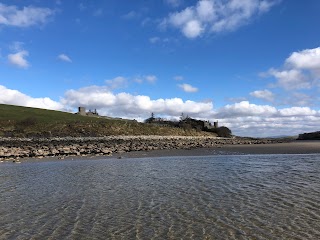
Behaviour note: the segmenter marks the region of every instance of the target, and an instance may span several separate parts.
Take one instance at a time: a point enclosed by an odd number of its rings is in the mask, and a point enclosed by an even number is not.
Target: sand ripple
[[[320,239],[320,155],[254,155],[250,156],[224,156],[180,157],[145,159],[55,161],[38,163],[32,162],[17,165],[8,163],[2,164],[0,170],[0,239]]]

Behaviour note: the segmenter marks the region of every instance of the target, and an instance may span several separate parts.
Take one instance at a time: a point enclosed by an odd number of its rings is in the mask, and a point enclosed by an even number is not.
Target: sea
[[[20,164],[9,162],[0,163],[0,239],[216,239],[320,239],[320,154],[308,154],[306,155],[228,155],[173,157],[106,159],[77,159],[42,161],[27,161]]]

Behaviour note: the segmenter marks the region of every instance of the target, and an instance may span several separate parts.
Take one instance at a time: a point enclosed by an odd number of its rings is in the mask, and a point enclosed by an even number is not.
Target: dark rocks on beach
[[[72,137],[58,138],[0,138],[0,159],[32,158],[55,157],[62,158],[66,156],[85,156],[90,155],[103,156],[109,156],[113,153],[121,153],[135,151],[148,151],[164,149],[182,149],[205,148],[209,148],[214,147],[221,148],[222,145],[247,144],[262,144],[283,142],[283,140],[271,139],[253,139],[231,138],[203,137],[177,136],[111,136],[109,137],[82,137],[76,138]]]

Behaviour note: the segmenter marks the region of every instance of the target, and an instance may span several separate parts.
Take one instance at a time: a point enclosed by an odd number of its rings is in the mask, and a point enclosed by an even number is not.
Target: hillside
[[[94,137],[99,136],[126,135],[161,135],[166,136],[170,135],[181,136],[211,136],[214,134],[190,129],[186,130],[180,128],[176,128],[164,126],[158,126],[142,123],[132,120],[107,119],[102,117],[92,117],[82,116],[70,113],[41,109],[17,106],[0,104],[0,137],[59,137],[72,136],[76,137],[85,136],[90,136]]]
[[[307,133],[299,134],[298,140],[320,140],[320,131],[318,131],[316,132]]]

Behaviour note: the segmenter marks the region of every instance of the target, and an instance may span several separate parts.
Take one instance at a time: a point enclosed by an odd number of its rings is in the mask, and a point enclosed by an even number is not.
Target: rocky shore
[[[0,138],[0,160],[14,160],[22,158],[39,158],[56,157],[63,158],[67,156],[110,156],[114,153],[122,153],[136,151],[140,151],[184,149],[209,148],[221,147],[223,145],[265,144],[285,142],[290,140],[268,139],[254,139],[232,138],[228,138],[185,136],[111,136],[107,137],[82,137],[76,138],[72,137],[58,138]]]

